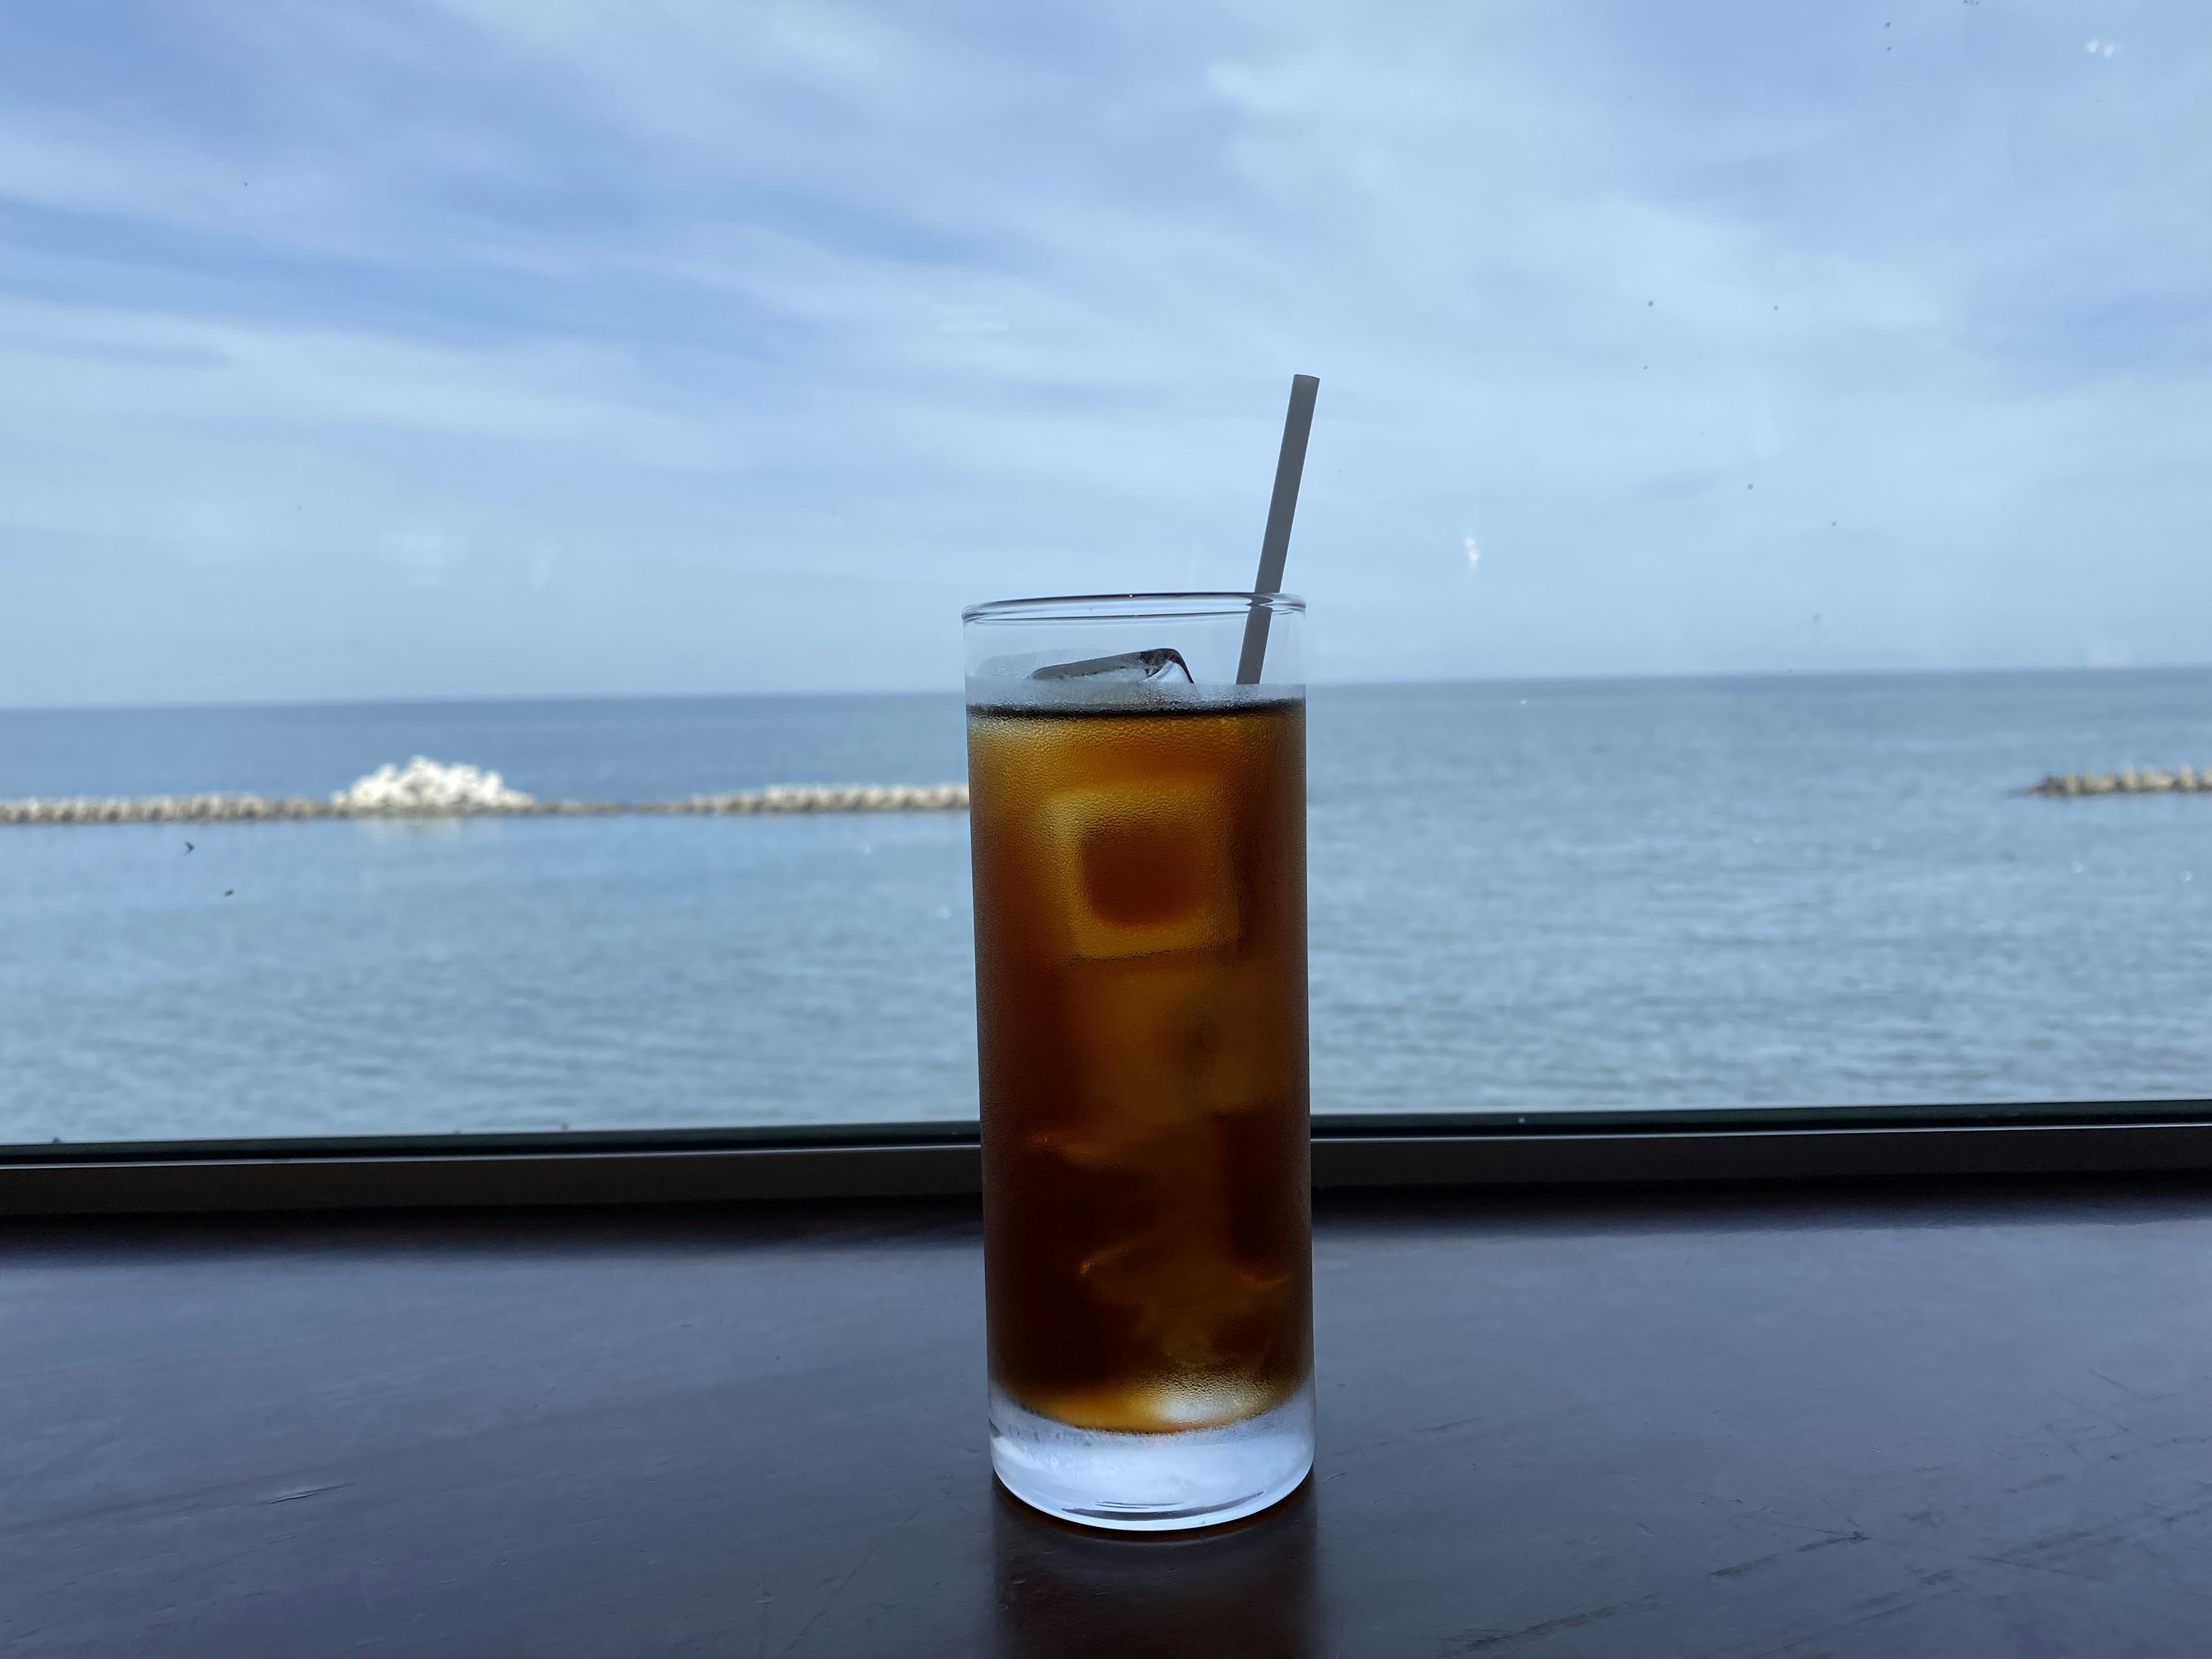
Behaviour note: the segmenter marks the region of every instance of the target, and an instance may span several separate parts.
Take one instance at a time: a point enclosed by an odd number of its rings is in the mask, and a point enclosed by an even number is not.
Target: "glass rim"
[[[1304,599],[1291,593],[1218,591],[1192,591],[1048,596],[996,600],[968,605],[962,611],[963,623],[1036,623],[1063,621],[1152,620],[1249,615],[1257,606],[1273,614],[1302,614],[1307,607]]]

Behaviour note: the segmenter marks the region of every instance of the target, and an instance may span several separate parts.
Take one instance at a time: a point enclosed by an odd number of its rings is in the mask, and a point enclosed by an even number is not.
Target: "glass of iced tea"
[[[1197,593],[1012,600],[965,611],[993,1461],[1004,1485],[1037,1509],[1092,1526],[1160,1530],[1214,1524],[1266,1508],[1301,1483],[1313,1457],[1303,684],[1298,636],[1303,602],[1279,594]]]

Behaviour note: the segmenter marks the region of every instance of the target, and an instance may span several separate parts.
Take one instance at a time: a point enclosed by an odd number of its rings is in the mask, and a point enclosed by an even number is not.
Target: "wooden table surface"
[[[17,1656],[639,1655],[1371,1656],[2169,1656],[2212,1650],[2212,1187],[2142,1183],[1455,1196],[1323,1205],[1316,1243],[1322,1455],[1306,1492],[1255,1523],[1180,1540],[1106,1538],[1048,1526],[994,1493],[984,1455],[978,1223],[966,1205],[15,1224],[0,1230],[0,1652]]]

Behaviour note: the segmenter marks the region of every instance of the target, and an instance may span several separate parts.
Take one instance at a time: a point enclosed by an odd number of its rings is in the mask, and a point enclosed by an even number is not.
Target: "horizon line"
[[[954,687],[893,687],[706,691],[589,691],[540,693],[467,693],[432,696],[184,700],[162,702],[24,703],[0,706],[0,715],[185,712],[381,708],[408,708],[559,703],[747,701],[961,696]],[[1558,685],[1723,681],[1875,679],[2040,674],[2101,675],[2212,670],[2212,662],[2184,661],[2086,665],[1985,665],[1954,667],[1768,669],[1308,680],[1309,689],[1363,690],[1401,687]]]

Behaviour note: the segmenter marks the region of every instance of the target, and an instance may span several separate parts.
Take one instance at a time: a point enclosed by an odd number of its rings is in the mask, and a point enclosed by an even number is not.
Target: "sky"
[[[1671,0],[1158,0],[856,5],[799,0],[80,0],[0,9],[0,706],[957,687],[962,604],[1040,592],[1249,586],[1291,374],[1322,381],[1287,585],[1310,599],[1309,669],[1333,680],[2140,665],[2212,661],[2212,13],[2197,0],[1844,0],[1815,8]]]

